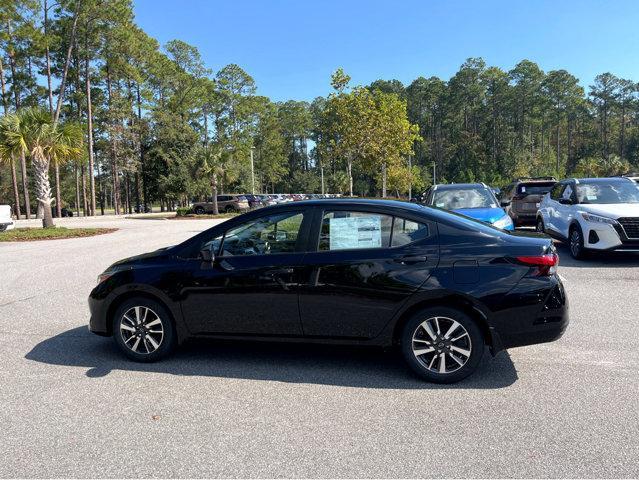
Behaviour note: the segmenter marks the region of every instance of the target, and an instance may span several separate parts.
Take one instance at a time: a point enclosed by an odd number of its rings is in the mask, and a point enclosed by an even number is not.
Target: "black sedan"
[[[400,347],[409,366],[424,379],[445,383],[458,381],[476,370],[487,345],[493,354],[507,348],[557,340],[568,325],[567,298],[556,270],[558,258],[550,238],[533,233],[507,232],[460,215],[410,203],[392,201],[345,199],[295,202],[268,207],[238,216],[199,234],[181,244],[116,262],[100,275],[99,282],[90,295],[90,330],[99,335],[112,336],[123,353],[135,361],[154,361],[169,354],[178,344],[191,337],[313,342]]]

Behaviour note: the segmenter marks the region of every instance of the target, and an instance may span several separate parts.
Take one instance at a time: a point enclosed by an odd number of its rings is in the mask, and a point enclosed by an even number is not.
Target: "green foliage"
[[[178,207],[176,210],[176,216],[181,217],[187,216],[188,215],[193,214],[193,211],[191,207]]]

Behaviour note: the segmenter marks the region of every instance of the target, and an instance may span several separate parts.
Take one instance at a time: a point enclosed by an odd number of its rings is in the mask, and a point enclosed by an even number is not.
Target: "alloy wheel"
[[[581,250],[581,236],[578,230],[574,229],[571,234],[570,239],[570,248],[572,255],[576,258],[580,256]]]
[[[155,311],[145,306],[135,306],[126,311],[120,319],[120,332],[123,343],[127,347],[133,352],[139,354],[150,354],[156,351],[162,343],[164,336],[164,329],[162,321]]]
[[[462,368],[469,360],[472,350],[472,342],[467,330],[462,324],[451,318],[438,316],[429,318],[420,323],[414,332],[412,338],[412,351],[416,358],[427,370],[439,374],[450,374]]]
[[[544,225],[542,220],[541,219],[537,221],[536,231],[540,233],[544,233]]]

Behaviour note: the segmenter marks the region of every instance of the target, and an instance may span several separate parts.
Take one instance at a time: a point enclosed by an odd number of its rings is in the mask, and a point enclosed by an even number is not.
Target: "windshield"
[[[639,203],[639,190],[636,185],[630,182],[620,181],[608,182],[610,183],[594,182],[580,182],[576,187],[577,198],[579,204],[608,204],[631,203]]]
[[[497,205],[493,194],[486,189],[482,188],[476,188],[472,189],[466,188],[454,189],[436,190],[433,197],[432,205],[443,209],[450,210],[474,208],[496,208]]]

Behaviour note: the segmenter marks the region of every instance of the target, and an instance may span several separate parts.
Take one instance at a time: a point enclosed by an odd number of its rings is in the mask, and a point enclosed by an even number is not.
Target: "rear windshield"
[[[497,208],[494,195],[486,189],[482,188],[461,188],[459,189],[452,189],[436,190],[433,198],[432,205],[443,209],[450,210],[474,208]]]
[[[534,195],[542,195],[548,193],[552,188],[555,184],[555,182],[550,182],[546,183],[535,183],[531,184],[523,183],[519,184],[517,188],[517,194]]]

